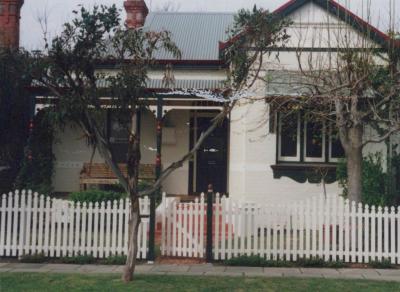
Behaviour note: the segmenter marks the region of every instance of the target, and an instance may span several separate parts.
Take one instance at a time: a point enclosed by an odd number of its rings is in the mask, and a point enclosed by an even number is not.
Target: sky
[[[43,31],[39,19],[47,14],[47,21],[48,33],[51,38],[61,31],[63,23],[68,22],[72,17],[72,11],[82,4],[86,7],[90,8],[97,4],[103,4],[108,5],[115,4],[122,9],[124,0],[25,0],[25,4],[22,8],[21,17],[21,45],[27,49],[30,50],[43,48]],[[255,4],[266,9],[273,10],[286,3],[289,0],[145,0],[151,11],[161,9],[168,1],[176,11],[194,11],[231,12],[235,12],[242,8],[252,8]],[[337,0],[342,4],[348,6],[352,11],[360,16],[366,15],[361,12],[365,9],[367,1],[371,3],[371,23],[385,32],[389,26],[389,0]],[[400,27],[400,0],[393,0],[396,4],[394,11],[396,15],[397,27]]]

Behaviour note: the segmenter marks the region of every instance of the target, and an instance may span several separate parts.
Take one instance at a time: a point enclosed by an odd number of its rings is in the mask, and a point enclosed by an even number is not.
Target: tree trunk
[[[129,233],[127,261],[123,272],[122,279],[125,282],[132,281],[136,263],[137,249],[138,251],[137,241],[138,229],[140,222],[140,210],[138,192],[138,177],[140,158],[140,139],[137,133],[136,113],[136,109],[132,106],[131,123],[127,155],[127,170],[128,192],[130,196],[131,203],[130,210],[130,216],[128,232]]]
[[[362,196],[362,163],[363,159],[362,152],[362,141],[363,131],[362,127],[355,127],[348,130],[348,144],[346,148],[347,167],[348,181],[348,199],[357,203],[361,202]]]
[[[129,234],[128,247],[128,251],[126,264],[123,271],[122,279],[124,282],[128,282],[132,281],[135,269],[136,261],[136,257],[138,250],[137,238],[139,223],[140,225],[140,217],[139,200],[136,195],[136,199],[131,203],[130,214],[129,226],[128,230]]]

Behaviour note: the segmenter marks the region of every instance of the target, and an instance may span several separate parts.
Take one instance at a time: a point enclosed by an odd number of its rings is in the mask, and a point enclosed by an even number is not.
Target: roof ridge
[[[204,11],[205,12],[197,11],[178,11],[174,12],[170,11],[152,11],[149,13],[154,14],[213,14],[217,15],[220,14],[233,15],[236,13],[234,12],[222,12]]]
[[[387,42],[389,38],[387,34],[383,32],[353,12],[348,8],[340,4],[337,0],[288,0],[288,1],[270,13],[286,16],[292,12],[291,7],[295,10],[307,3],[312,2],[317,5],[323,8],[343,21],[344,21],[341,17],[343,13],[347,15],[350,19],[351,17],[349,24],[353,26],[357,30],[366,30],[370,29],[373,34],[370,36],[372,40],[380,44],[383,44]],[[237,40],[243,33],[243,31],[235,36],[224,42],[220,42],[219,47],[221,51]],[[338,10],[338,15],[336,12],[332,12],[332,7]],[[326,2],[327,6],[321,4],[321,1]]]

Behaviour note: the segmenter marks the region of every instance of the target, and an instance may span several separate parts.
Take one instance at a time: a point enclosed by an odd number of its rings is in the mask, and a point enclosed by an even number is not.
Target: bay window
[[[314,163],[336,163],[340,158],[344,157],[344,152],[336,130],[328,123],[311,116],[306,117],[300,113],[281,113],[278,115],[277,162],[291,162]]]

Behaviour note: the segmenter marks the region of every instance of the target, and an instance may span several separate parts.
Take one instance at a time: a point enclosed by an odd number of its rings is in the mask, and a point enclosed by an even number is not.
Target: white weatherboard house
[[[163,185],[163,191],[173,195],[192,195],[207,191],[207,184],[213,184],[215,191],[228,194],[234,199],[258,202],[278,203],[302,199],[322,193],[321,179],[314,169],[323,168],[328,172],[326,189],[328,194],[339,194],[340,190],[335,178],[336,163],[343,154],[340,143],[331,136],[328,125],[321,130],[322,143],[315,144],[302,119],[288,132],[284,129],[281,119],[269,116],[268,104],[263,101],[250,102],[246,100],[236,107],[227,121],[210,136],[193,159],[172,174]],[[177,89],[217,90],[227,78],[229,67],[221,58],[221,52],[229,43],[226,31],[233,22],[233,13],[173,13],[164,12],[148,13],[144,1],[126,1],[125,7],[134,11],[128,11],[128,23],[138,24],[144,18],[144,27],[151,30],[167,30],[171,32],[174,40],[182,52],[182,58],[178,60],[172,59],[170,55],[160,52],[157,56],[158,64],[149,74],[148,89],[153,92],[165,92],[163,80],[167,64],[172,64],[175,81],[173,87]],[[386,36],[333,1],[292,0],[274,12],[291,18],[293,23],[288,32],[291,37],[288,45],[280,49],[279,60],[266,59],[265,72],[272,80],[279,79],[283,72],[299,72],[296,50],[300,47],[309,54],[329,54],[336,47],[334,37],[345,31],[357,48],[360,30],[371,30],[371,43],[379,47]],[[197,98],[168,96],[163,98],[163,124],[161,162],[164,168],[187,152],[220,109],[219,103]],[[59,131],[53,148],[56,158],[56,166],[53,180],[55,192],[72,192],[80,189],[80,175],[84,164],[89,162],[92,150],[88,146],[83,134],[73,127],[65,127],[65,131]],[[138,122],[140,130],[142,158],[141,165],[154,165],[156,160],[156,105],[155,100],[148,110],[143,111]],[[296,88],[272,82],[267,86],[263,83],[255,84],[251,91],[255,97],[296,94]],[[109,138],[117,155],[123,155],[127,139],[114,121],[113,113],[109,109]],[[380,151],[385,158],[388,152],[386,143],[370,145],[366,151],[375,152]],[[93,163],[104,163],[97,152]],[[98,69],[109,71],[113,68],[102,67]],[[344,17],[350,17],[352,21],[344,22]],[[391,141],[395,145],[395,140],[400,141],[399,136]]]

